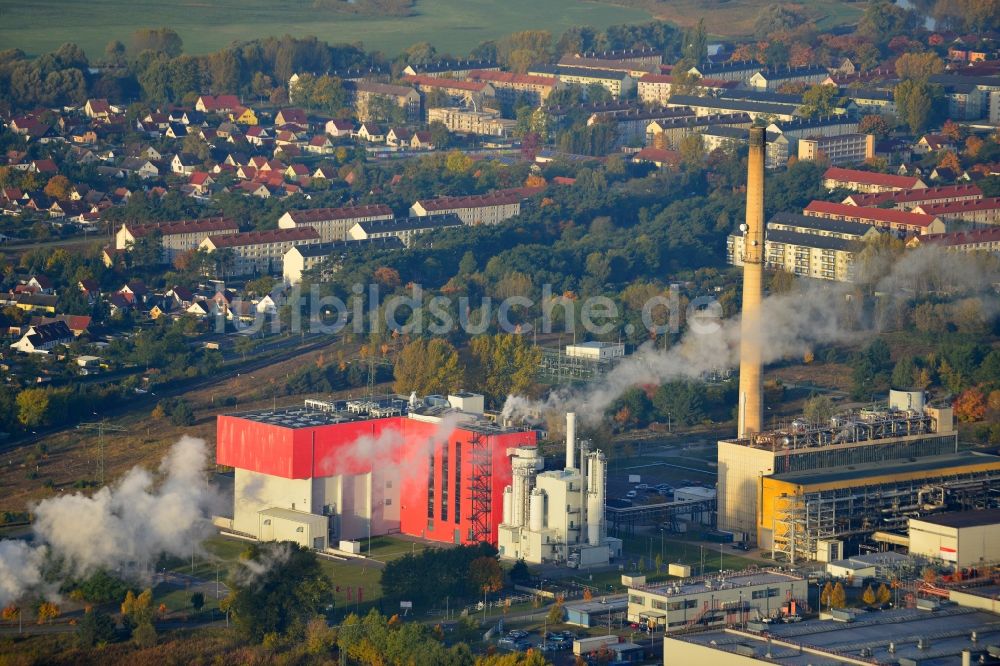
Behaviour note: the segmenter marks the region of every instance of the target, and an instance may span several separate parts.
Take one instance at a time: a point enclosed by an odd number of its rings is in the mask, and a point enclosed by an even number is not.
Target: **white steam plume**
[[[206,476],[207,451],[204,440],[184,436],[172,447],[160,465],[161,482],[156,483],[152,474],[141,467],[134,467],[117,483],[100,489],[90,497],[77,493],[44,500],[34,506],[34,545],[7,541],[0,543],[0,606],[8,603],[39,584],[40,563],[48,553],[62,561],[65,575],[84,576],[99,568],[115,570],[146,565],[162,553],[184,556],[211,531],[209,516],[218,499]]]
[[[693,321],[678,343],[666,350],[655,349],[649,342],[618,365],[600,381],[579,389],[564,388],[556,390],[540,401],[520,396],[508,396],[501,415],[505,419],[533,418],[552,412],[575,411],[586,423],[595,424],[602,420],[607,409],[628,389],[637,385],[658,384],[677,379],[696,379],[719,369],[736,368],[739,363],[740,320],[733,317],[707,329],[703,322]],[[764,298],[760,345],[764,364],[799,356],[819,345],[849,341],[871,329],[862,312],[861,300],[847,298],[858,286],[840,283],[824,283],[802,280],[789,292]],[[859,282],[876,286],[876,291],[890,300],[906,299],[931,290],[971,290],[980,292],[980,314],[985,317],[996,311],[997,300],[993,286],[1000,278],[996,260],[948,252],[937,248],[923,247],[907,253],[894,263],[887,257],[876,254],[863,269]]]
[[[448,439],[462,418],[456,413],[447,413],[440,420],[430,438],[422,443],[423,450],[407,452],[407,456],[401,456],[400,452],[406,441],[401,430],[394,428],[386,428],[377,436],[362,436],[347,444],[338,446],[331,454],[321,459],[316,467],[319,476],[334,476],[369,467],[388,478],[406,478],[409,474],[406,462],[419,459],[422,452],[427,456]]]
[[[42,582],[42,569],[44,561],[44,551],[23,541],[3,540],[0,544],[0,606],[6,607],[10,602],[19,598],[25,590],[38,587]]]
[[[264,542],[259,545],[259,556],[256,560],[241,559],[237,568],[233,574],[235,581],[239,584],[245,586],[253,585],[273,568],[284,564],[290,559],[293,546],[286,542]]]

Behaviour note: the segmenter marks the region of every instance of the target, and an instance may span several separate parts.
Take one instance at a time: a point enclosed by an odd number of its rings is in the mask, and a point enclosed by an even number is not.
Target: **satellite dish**
[[[741,223],[739,226],[740,231],[744,232],[745,233],[746,232],[748,228],[746,223]]]

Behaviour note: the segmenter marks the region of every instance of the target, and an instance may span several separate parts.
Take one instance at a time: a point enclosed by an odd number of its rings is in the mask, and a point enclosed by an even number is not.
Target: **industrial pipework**
[[[738,432],[738,438],[743,439],[762,431],[763,413],[762,392],[761,305],[763,297],[763,274],[765,231],[764,216],[764,178],[766,139],[764,127],[750,128],[746,212],[746,221],[741,227],[744,233],[744,258],[743,291],[740,348]]]

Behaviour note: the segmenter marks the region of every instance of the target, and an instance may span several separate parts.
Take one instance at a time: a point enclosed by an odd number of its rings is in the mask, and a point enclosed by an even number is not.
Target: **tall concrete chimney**
[[[764,128],[755,127],[750,129],[746,213],[746,220],[742,228],[744,232],[744,274],[740,350],[738,436],[743,439],[753,433],[761,433],[763,417],[762,391],[761,306],[763,295],[763,275],[765,228],[764,217],[764,179],[766,136]]]
[[[576,416],[575,412],[567,412],[566,417],[566,469],[571,469],[575,468],[576,425]]]

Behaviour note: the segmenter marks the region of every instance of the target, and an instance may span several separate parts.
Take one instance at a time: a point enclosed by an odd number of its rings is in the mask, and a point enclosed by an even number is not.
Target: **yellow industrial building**
[[[958,451],[957,434],[953,427],[951,408],[924,405],[922,392],[891,391],[889,405],[834,417],[829,423],[812,424],[799,420],[784,428],[719,442],[718,527],[770,551],[776,559],[794,562],[801,559],[834,560],[844,557],[844,540],[863,536],[876,531],[903,531],[909,517],[957,508],[972,508],[983,504],[982,489],[1000,481],[1000,457]]]

